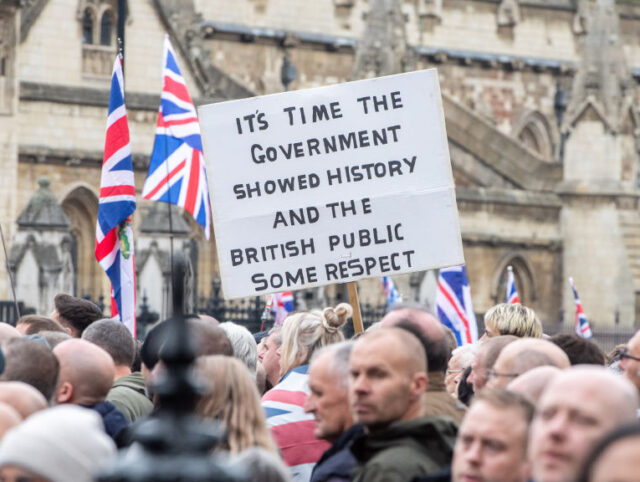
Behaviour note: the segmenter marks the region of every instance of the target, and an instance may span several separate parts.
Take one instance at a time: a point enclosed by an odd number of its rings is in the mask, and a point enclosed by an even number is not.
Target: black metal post
[[[122,57],[122,66],[123,74],[124,76],[125,62],[124,50],[125,46],[125,36],[126,8],[126,0],[118,0],[117,7],[117,30],[118,48],[120,53]]]

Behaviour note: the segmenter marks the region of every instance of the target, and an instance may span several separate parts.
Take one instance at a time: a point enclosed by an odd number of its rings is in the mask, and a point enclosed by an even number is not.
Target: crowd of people
[[[454,334],[423,306],[397,303],[380,321],[346,341],[342,329],[352,315],[351,305],[342,304],[319,311],[294,312],[270,331],[251,334],[244,326],[203,315],[189,317],[186,325],[197,356],[192,372],[205,388],[194,408],[198,417],[220,423],[227,435],[213,450],[247,472],[250,481],[364,482],[427,481],[543,482],[604,481],[628,482],[640,480],[640,332],[607,355],[594,342],[569,333],[547,337],[534,311],[520,304],[499,304],[484,314],[486,331],[477,343],[457,347]],[[167,321],[153,326],[143,342],[134,339],[122,323],[105,317],[98,307],[89,301],[62,294],[55,297],[55,310],[49,316],[29,315],[21,317],[15,326],[0,322],[0,481],[79,482],[95,480],[96,474],[113,462],[117,449],[130,449],[132,428],[161,409],[154,388],[163,375],[162,347],[166,340]]]

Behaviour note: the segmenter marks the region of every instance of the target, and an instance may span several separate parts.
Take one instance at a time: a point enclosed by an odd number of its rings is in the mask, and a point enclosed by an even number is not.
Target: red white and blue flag
[[[314,434],[315,422],[313,414],[305,413],[304,405],[310,393],[308,383],[308,365],[303,365],[293,369],[283,377],[281,381],[263,396],[262,403],[267,418],[266,422],[282,455],[283,460],[290,468],[293,481],[309,481],[315,464],[330,446],[328,442],[316,438]]]
[[[506,303],[511,304],[520,303],[519,296],[516,287],[512,266],[508,266],[507,271],[506,301]]]
[[[573,278],[569,277],[569,282],[571,286],[573,293],[576,307],[575,322],[575,329],[577,334],[584,338],[591,338],[592,336],[591,329],[585,314],[574,283]]]
[[[211,211],[204,157],[199,125],[196,111],[177,63],[177,59],[168,37],[165,35],[164,54],[163,86],[155,139],[148,172],[143,189],[143,198],[177,205],[188,211],[203,228],[206,238],[209,239],[211,224]]]
[[[289,313],[291,313],[294,309],[294,298],[291,291],[284,292],[271,295],[271,309],[274,314],[274,326],[278,326],[282,324]]]
[[[436,310],[441,322],[452,330],[455,335],[459,346],[474,343],[478,338],[477,324],[472,305],[470,290],[465,265],[440,269],[438,280],[438,290],[436,296]]]
[[[402,302],[402,298],[397,290],[393,281],[389,276],[383,276],[382,279],[382,283],[386,298],[387,302],[387,309],[391,309],[394,304]]]
[[[119,54],[114,64],[111,87],[101,179],[95,250],[97,260],[111,281],[112,288],[111,313],[113,317],[117,315],[135,337],[136,331],[135,309],[136,299],[133,234],[132,229],[132,215],[136,208],[135,187],[128,125],[124,97],[122,59]]]

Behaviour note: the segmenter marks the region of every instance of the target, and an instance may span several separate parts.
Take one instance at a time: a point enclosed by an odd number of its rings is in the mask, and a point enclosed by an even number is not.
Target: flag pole
[[[117,21],[117,33],[118,49],[121,56],[122,61],[123,81],[124,83],[124,72],[125,68],[124,57],[125,30],[126,10],[126,0],[118,0],[117,7],[118,12]]]
[[[20,318],[20,312],[15,290],[15,287],[9,264],[9,261],[7,253],[6,245],[1,223],[0,224],[0,237],[2,241],[3,251],[4,249],[5,263],[9,279],[13,297],[17,317],[16,319]]]
[[[353,309],[353,321],[354,331],[356,334],[363,333],[364,330],[358,296],[356,282],[347,282],[347,288],[348,292],[349,302]]]

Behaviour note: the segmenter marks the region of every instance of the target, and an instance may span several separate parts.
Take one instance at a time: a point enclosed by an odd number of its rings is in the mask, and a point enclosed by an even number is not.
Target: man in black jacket
[[[305,412],[314,414],[315,424],[314,435],[333,444],[322,456],[315,465],[310,482],[322,482],[329,481],[333,482],[350,481],[353,470],[356,465],[356,461],[349,449],[350,442],[363,432],[362,427],[358,425],[354,426],[348,396],[349,372],[349,359],[353,342],[344,342],[327,346],[314,354],[309,369],[309,382],[310,394],[305,404]]]

